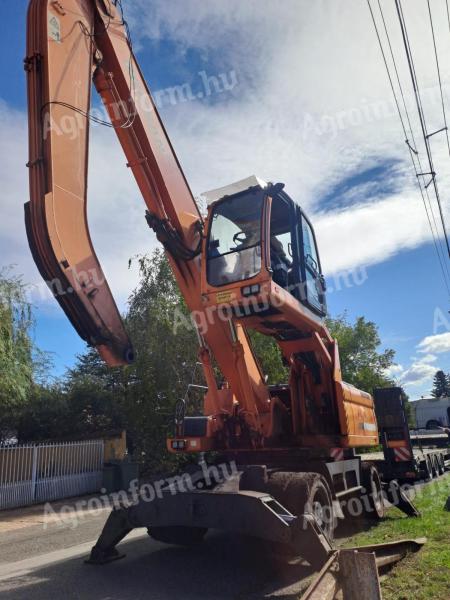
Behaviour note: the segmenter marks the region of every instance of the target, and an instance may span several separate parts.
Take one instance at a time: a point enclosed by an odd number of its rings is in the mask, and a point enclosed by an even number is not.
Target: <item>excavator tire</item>
[[[293,472],[283,472],[279,471],[270,473],[265,490],[269,493],[293,514],[300,517],[307,512],[314,515],[318,523],[330,541],[333,541],[336,522],[333,507],[332,495],[328,484],[325,478],[317,473]],[[295,558],[292,551],[280,544],[272,544],[271,551],[278,559],[288,562]],[[316,565],[315,557],[305,553],[303,557],[315,568],[319,568],[323,565],[320,560]]]
[[[320,473],[300,472],[274,471],[269,474],[268,479],[263,485],[257,486],[252,485],[251,488],[255,491],[265,492],[270,494],[294,515],[301,516],[306,512],[312,513],[330,541],[333,540],[336,523],[331,492],[326,480]],[[247,489],[247,485],[240,488]]]
[[[147,530],[150,537],[160,542],[182,546],[193,546],[201,543],[208,530],[206,528],[182,526],[168,526],[166,527],[151,527]]]

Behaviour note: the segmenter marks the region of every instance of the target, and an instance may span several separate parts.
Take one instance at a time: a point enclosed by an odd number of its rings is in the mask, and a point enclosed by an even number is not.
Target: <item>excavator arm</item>
[[[28,13],[27,56],[24,63],[28,75],[30,200],[25,206],[28,239],[36,264],[55,297],[82,338],[97,349],[109,366],[125,365],[133,360],[133,350],[90,238],[86,212],[89,126],[91,120],[99,121],[90,113],[92,80],[102,100],[111,121],[104,123],[114,129],[147,207],[147,221],[165,247],[176,279],[190,311],[202,312],[200,264],[203,239],[203,221],[134,55],[127,26],[118,0],[31,0]],[[207,413],[214,416],[232,413],[239,397],[239,410],[253,431],[260,435],[268,423],[269,395],[244,329],[241,325],[218,320],[199,336],[200,357],[209,386],[205,401]],[[217,387],[212,365],[213,357],[217,361],[227,384],[223,390]],[[212,418],[209,427],[218,421]]]
[[[94,250],[89,233],[86,209],[90,103],[94,50],[94,22],[96,7],[90,2],[35,2],[29,4],[26,70],[28,75],[30,200],[25,206],[27,234],[34,258],[42,276],[81,337],[91,345],[95,346],[106,361],[113,366],[125,364],[133,359],[132,348],[107,282]]]

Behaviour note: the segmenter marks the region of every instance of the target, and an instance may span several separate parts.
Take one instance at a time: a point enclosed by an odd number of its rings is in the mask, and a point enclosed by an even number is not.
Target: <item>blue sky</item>
[[[413,399],[427,393],[436,368],[450,370],[449,304],[424,211],[406,151],[366,7],[357,0],[330,0],[319,3],[298,0],[247,2],[213,0],[207,3],[196,0],[123,0],[137,55],[195,195],[255,173],[266,180],[283,180],[290,195],[306,208],[316,228],[323,265],[332,291],[327,298],[331,315],[347,312],[351,320],[360,314],[378,323],[383,347],[395,348],[397,364],[393,371]],[[21,210],[27,196],[26,98],[24,73],[26,0],[3,4],[0,47],[2,57],[0,179],[4,192],[0,240],[1,264],[12,264],[32,285],[40,282],[27,247]],[[93,239],[121,308],[137,280],[136,272],[127,268],[128,256],[153,249],[157,244],[145,224],[143,203],[111,131],[93,127],[90,163],[89,214]],[[84,346],[57,305],[39,288],[30,295],[36,307],[36,343],[54,356],[54,375],[60,375]],[[436,76],[429,67],[430,42],[422,3],[414,0],[405,7],[419,76],[425,91],[424,104],[431,130],[440,128],[442,116],[435,94]],[[443,138],[435,137],[433,145],[445,213],[449,214],[450,166]],[[410,92],[393,11],[384,3],[405,91]],[[188,84],[193,99],[183,102],[171,102],[169,87]],[[450,57],[450,36],[437,26],[438,50]],[[227,84],[218,92],[205,86],[206,78],[213,76]],[[447,102],[449,66],[443,62],[444,91]],[[412,123],[418,136],[418,121]]]

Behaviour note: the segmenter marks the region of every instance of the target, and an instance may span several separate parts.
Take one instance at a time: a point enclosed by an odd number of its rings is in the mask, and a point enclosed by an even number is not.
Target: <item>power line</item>
[[[383,59],[393,95],[402,127],[404,134],[406,143],[408,144],[408,138],[406,129],[401,112],[400,108],[395,91],[392,79],[385,54],[382,44],[375,18],[370,2],[370,0],[367,0],[367,2],[371,15],[373,23],[379,44]]]
[[[407,106],[391,42],[380,0],[378,0],[378,5],[394,68],[397,82],[399,88],[412,142],[414,143],[412,148],[405,133],[405,141],[408,147],[422,198],[427,218],[431,231],[436,252],[444,277],[446,288],[447,282],[450,278],[448,267],[445,256],[445,251],[442,245],[442,242],[438,234],[438,228],[428,189],[428,187],[425,187],[425,192],[434,225],[433,229],[419,176],[423,171],[419,153]],[[395,91],[391,85],[392,91],[395,97]],[[417,169],[415,159],[417,160],[419,171]],[[377,29],[375,21],[374,23],[375,29]],[[436,241],[435,231],[438,238]],[[385,60],[386,69],[388,68]],[[381,50],[383,54],[382,46]]]
[[[430,0],[427,0],[429,16],[434,48],[437,70],[440,92],[444,123],[444,127],[446,135],[447,144],[449,155],[450,157],[450,143],[446,117],[444,100],[442,86],[438,55],[434,30],[432,15],[431,11]]]
[[[434,245],[442,273],[444,284],[450,296],[450,291],[448,269],[446,268],[445,257],[443,262],[431,221],[427,206],[423,189],[414,157],[416,154],[420,170],[421,165],[409,116],[404,95],[399,76],[397,67],[385,21],[381,5],[379,0],[378,3],[383,22],[384,28],[388,42],[397,80],[401,95],[411,137],[414,147],[409,142],[408,136],[395,89],[388,64],[374,14],[369,0],[366,1],[368,5],[377,38],[392,92],[405,139],[416,176],[416,180],[419,188],[427,218],[432,235]],[[437,232],[437,227],[431,207],[431,202],[428,195],[428,189],[424,188],[430,204],[430,208]]]
[[[428,186],[425,186],[425,191],[427,198],[436,233],[438,239],[437,243],[433,233],[433,238],[437,253],[439,254],[439,250],[441,251],[447,274],[448,276],[448,267],[445,256],[445,251],[442,245],[442,241],[439,235],[436,219],[428,190]],[[408,109],[407,109],[399,76],[388,32],[385,23],[386,34],[391,52],[392,59],[397,77],[397,81],[401,92],[410,130],[414,145],[417,149],[417,146],[409,117]],[[419,167],[419,173],[424,173],[419,154],[417,152],[417,160]],[[380,11],[384,22],[384,18],[380,3],[380,0],[377,1],[380,7]],[[423,105],[419,94],[419,99],[421,106]],[[419,175],[416,170],[416,177],[419,178]],[[432,228],[430,222],[430,228]],[[427,215],[429,221],[428,213]],[[415,68],[414,73],[415,75]]]
[[[431,223],[421,184],[417,174],[423,172],[422,164],[420,158],[414,133],[409,116],[408,107],[407,107],[404,93],[393,50],[383,11],[380,0],[378,0],[378,6],[383,24],[384,30],[389,47],[389,49],[397,80],[398,85],[402,99],[404,109],[408,123],[409,130],[413,144],[413,148],[406,137],[405,141],[408,147],[421,194],[433,238],[434,245],[442,268],[441,252],[446,268],[446,275],[450,278],[447,264],[445,261],[445,252],[442,246],[441,240],[438,236],[439,245],[433,231],[438,235],[438,229],[430,196],[426,187],[425,191],[430,209],[431,215],[433,217],[434,229]],[[418,172],[415,162],[416,158],[419,168]],[[395,90],[392,91],[395,97]]]
[[[426,151],[430,170],[429,173],[418,174],[423,177],[429,174],[431,178],[426,187],[433,184],[437,201],[448,254],[450,258],[450,247],[438,189],[429,140],[429,135],[427,132],[425,117],[421,100],[419,87],[416,74],[410,45],[400,0],[395,0],[398,15],[405,49],[415,97]]]

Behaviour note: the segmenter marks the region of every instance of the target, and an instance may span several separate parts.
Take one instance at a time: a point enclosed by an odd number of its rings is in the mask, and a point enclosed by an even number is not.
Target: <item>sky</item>
[[[397,360],[390,372],[413,399],[429,393],[436,369],[450,370],[450,331],[449,296],[388,81],[366,0],[122,0],[135,51],[194,195],[255,174],[265,180],[285,182],[287,192],[306,210],[315,228],[323,268],[329,285],[328,306],[331,317],[347,312],[349,320],[362,315],[378,324],[382,348],[394,348]],[[26,87],[24,73],[26,0],[2,3],[0,50],[2,75],[0,91],[0,183],[2,191],[0,227],[0,265],[9,265],[30,284],[29,297],[36,309],[35,343],[54,357],[52,376],[61,376],[85,347],[54,300],[48,294],[29,253],[23,220],[23,204],[28,200]],[[137,282],[137,270],[128,268],[129,257],[154,250],[158,243],[144,221],[144,204],[112,130],[99,126],[91,127],[88,211],[92,240],[121,310],[125,310],[128,296]],[[403,6],[429,133],[443,128],[444,121],[426,0],[408,0]],[[381,1],[420,159],[425,166],[426,156],[395,7],[393,0]],[[445,105],[450,120],[450,33],[445,0],[432,0],[431,4]],[[450,222],[450,154],[444,131],[429,138],[445,217]],[[431,224],[438,236],[437,248],[444,248],[436,202],[430,186]],[[378,26],[382,26],[377,2],[371,0]],[[182,102],[174,93],[173,86],[184,86]],[[444,272],[450,266],[443,250]]]

